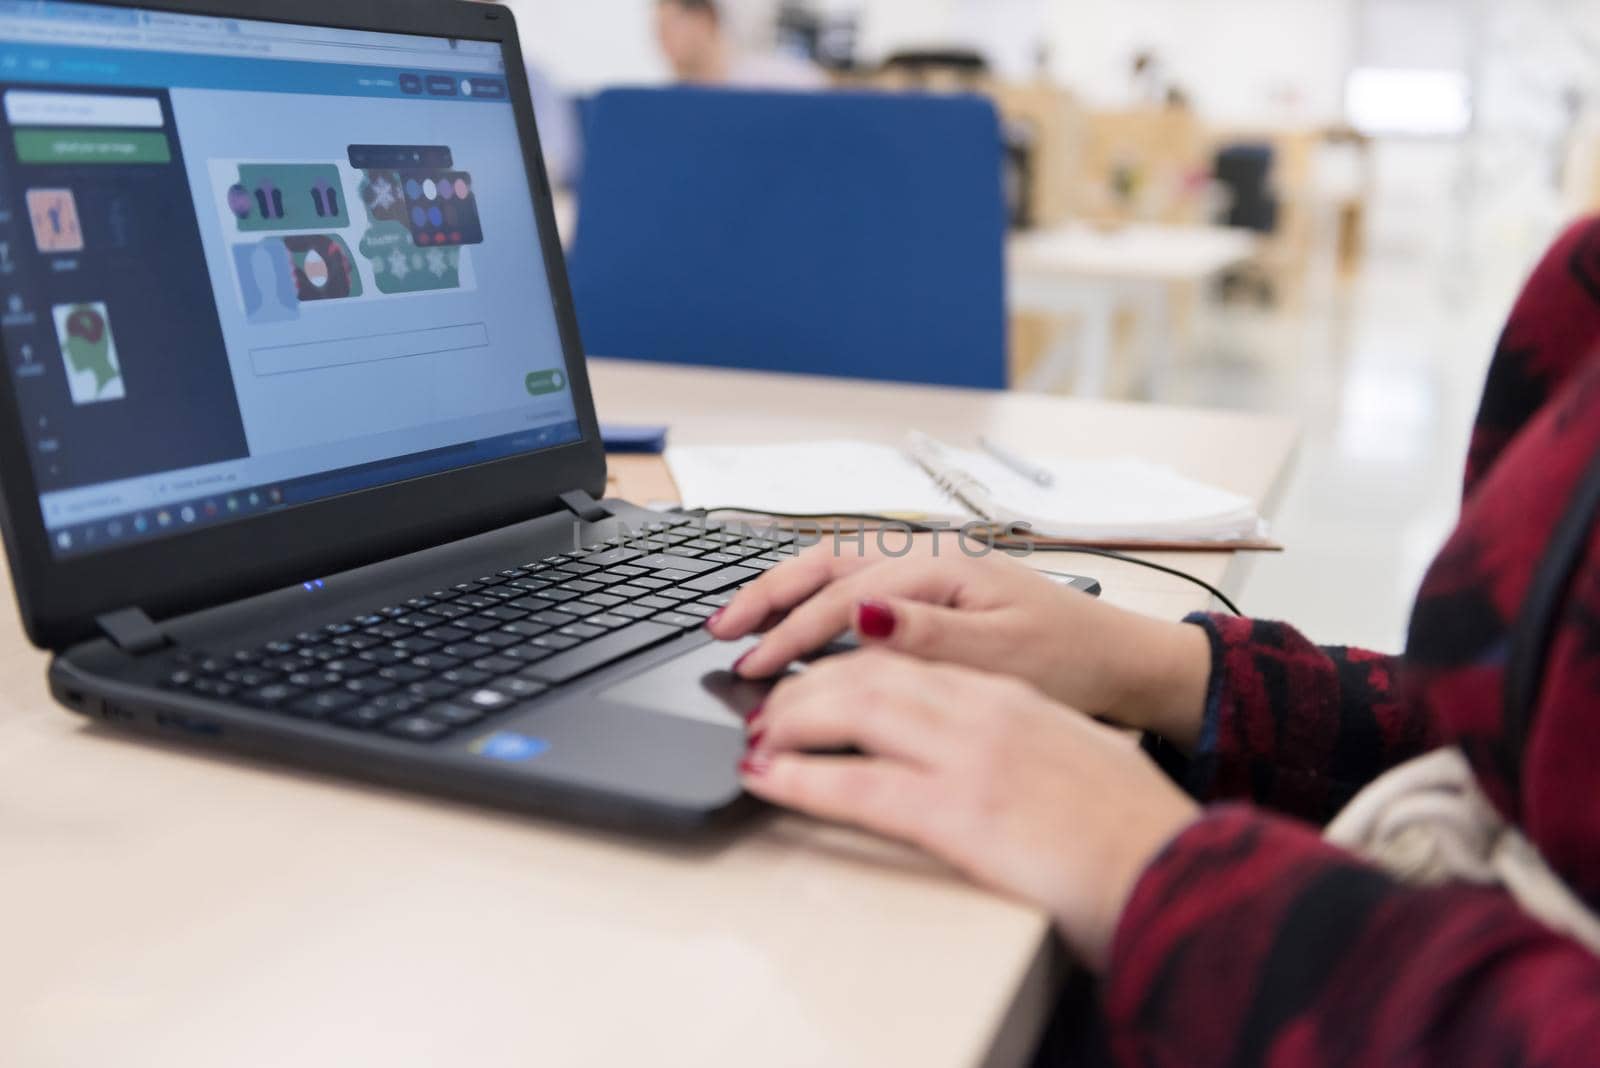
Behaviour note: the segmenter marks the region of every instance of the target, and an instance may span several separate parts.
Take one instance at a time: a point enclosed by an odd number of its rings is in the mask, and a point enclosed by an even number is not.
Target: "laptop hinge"
[[[131,607],[97,617],[97,624],[103,633],[122,650],[132,655],[140,655],[152,652],[170,644],[169,639],[141,608]]]
[[[565,507],[584,522],[598,522],[612,517],[613,513],[583,490],[576,490],[559,495],[559,499]]]

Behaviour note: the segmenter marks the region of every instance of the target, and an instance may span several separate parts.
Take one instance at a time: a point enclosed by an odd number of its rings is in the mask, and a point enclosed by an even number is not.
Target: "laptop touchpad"
[[[759,640],[752,639],[736,643],[712,643],[631,677],[602,692],[600,696],[610,701],[725,726],[742,728],[745,716],[756,708],[774,684],[769,681],[754,682],[741,679],[731,671],[732,664]]]
[[[740,679],[730,670],[737,659],[760,642],[760,638],[752,638],[732,643],[713,642],[677,658],[635,675],[601,692],[600,696],[610,701],[720,725],[743,728],[744,720],[781,679],[754,681]],[[853,649],[856,643],[847,638],[835,642],[792,667],[786,675],[804,670],[806,663]]]

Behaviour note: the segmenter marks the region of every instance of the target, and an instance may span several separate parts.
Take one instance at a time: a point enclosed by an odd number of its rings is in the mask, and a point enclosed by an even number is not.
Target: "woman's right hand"
[[[969,557],[950,540],[921,539],[913,553],[896,559],[873,551],[847,552],[831,542],[817,545],[752,582],[707,625],[714,637],[732,642],[771,627],[735,669],[746,678],[768,678],[852,629],[864,646],[880,646],[929,661],[958,664],[1022,679],[1058,702],[1130,727],[1154,731],[1190,751],[1198,742],[1211,661],[1207,636],[1197,627],[1160,621],[1122,610],[1057,584],[1003,554]]]

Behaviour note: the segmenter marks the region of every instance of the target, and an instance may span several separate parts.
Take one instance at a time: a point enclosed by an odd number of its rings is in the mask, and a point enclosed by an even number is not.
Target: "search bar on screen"
[[[256,348],[251,350],[252,365],[258,377],[412,357],[459,352],[489,347],[489,335],[486,325],[481,322],[411,331]]]
[[[4,94],[5,115],[13,126],[120,128],[124,127],[161,128],[165,124],[160,101],[154,97],[10,90]]]

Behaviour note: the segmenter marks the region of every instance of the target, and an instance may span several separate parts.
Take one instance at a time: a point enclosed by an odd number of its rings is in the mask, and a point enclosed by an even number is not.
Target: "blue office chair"
[[[1007,368],[1001,130],[993,107],[979,98],[842,93],[806,94],[675,89],[606,91],[585,112],[589,140],[570,272],[584,341],[589,353],[658,361],[1002,389]]]

